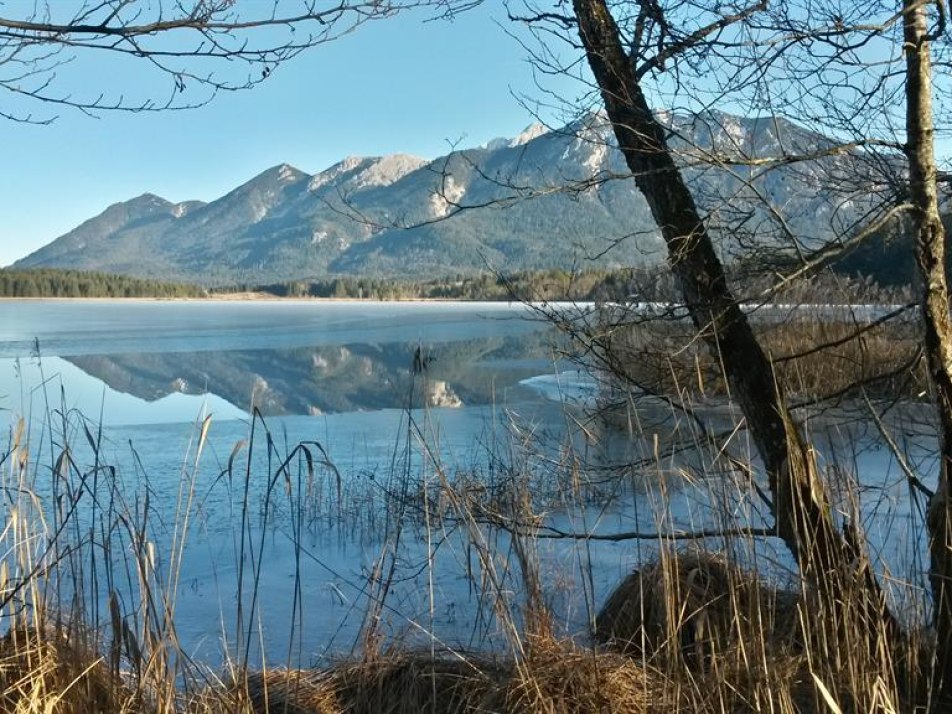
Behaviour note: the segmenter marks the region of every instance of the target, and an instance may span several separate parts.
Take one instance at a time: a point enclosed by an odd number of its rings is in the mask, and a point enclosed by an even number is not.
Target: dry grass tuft
[[[338,694],[348,712],[392,714],[451,714],[487,711],[501,682],[506,677],[506,669],[494,661],[471,657],[464,659],[435,658],[427,654],[420,655],[404,654],[393,658],[338,667],[335,677],[339,683]]]
[[[780,714],[812,714],[816,712],[877,712],[888,714],[907,710],[916,692],[901,693],[891,674],[894,659],[904,651],[904,642],[890,642],[891,650],[872,654],[856,648],[837,648],[836,643],[865,640],[823,637],[833,616],[812,602],[806,606],[796,594],[769,587],[720,555],[693,549],[681,552],[665,551],[658,560],[629,575],[613,592],[596,618],[596,638],[600,643],[664,674],[659,694],[678,704],[670,710],[709,714],[770,712]],[[843,626],[859,627],[858,621]]]
[[[755,576],[730,563],[724,557],[700,550],[693,549],[680,552],[671,551],[625,578],[610,596],[596,617],[595,638],[599,643],[630,655],[637,655],[650,662],[673,656],[697,668],[706,668],[712,659],[739,647],[792,645],[798,637],[797,595],[764,585]]]
[[[597,652],[547,640],[535,643],[522,661],[504,663],[469,656],[464,660],[405,653],[381,659],[341,663],[329,670],[279,670],[248,674],[243,684],[231,690],[229,711],[262,714],[468,714],[495,712],[518,714],[548,714],[602,712],[665,712],[677,710],[666,705],[659,677],[621,654]],[[230,698],[216,695],[207,700],[223,705]],[[201,709],[203,713],[227,709]]]
[[[730,712],[734,714],[752,714],[762,712],[791,713],[828,712],[819,694],[809,666],[809,657],[802,653],[786,653],[781,651],[770,655],[768,660],[753,661],[740,657],[733,658],[725,657],[717,660],[711,672],[697,680],[694,690],[693,705],[688,711],[707,712]]]
[[[664,697],[656,675],[629,658],[616,653],[604,653],[586,649],[580,649],[570,644],[546,642],[535,643],[525,659],[517,664],[505,692],[503,704],[498,710],[518,714],[548,714],[602,712],[623,712],[633,714],[647,712],[678,711]]]
[[[464,714],[497,710],[493,705],[507,677],[508,669],[488,660],[433,657],[428,654],[403,653],[387,658],[341,663],[329,670],[278,670],[248,674],[246,690],[249,710],[261,714],[425,714]]]
[[[327,674],[317,671],[276,669],[265,672],[249,673],[243,687],[237,687],[238,700],[243,702],[242,692],[247,695],[247,704],[250,710],[254,712],[281,714],[337,714],[343,710],[338,702],[333,682]]]
[[[71,637],[62,629],[26,627],[14,627],[0,639],[0,711],[20,714],[73,714],[139,712],[144,710],[131,690],[105,666],[103,660],[89,644],[79,641],[79,636]]]

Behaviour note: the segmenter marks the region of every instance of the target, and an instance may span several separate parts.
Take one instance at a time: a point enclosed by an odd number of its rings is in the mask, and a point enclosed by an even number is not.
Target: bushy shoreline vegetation
[[[358,299],[386,301],[414,299],[472,301],[572,301],[615,302],[644,301],[679,302],[678,289],[670,272],[660,268],[522,271],[507,275],[491,273],[458,276],[421,281],[392,278],[344,276],[261,285],[243,285],[212,288],[186,283],[167,282],[106,273],[55,269],[0,269],[0,298],[197,298],[252,294],[278,298]],[[882,288],[868,278],[843,276],[830,271],[792,283],[781,292],[770,290],[771,278],[739,270],[732,280],[745,288],[738,293],[753,300],[842,304],[850,302],[857,304],[908,302],[911,298],[909,286],[900,284]]]
[[[423,281],[392,278],[344,276],[309,280],[299,280],[261,286],[246,286],[246,289],[280,297],[301,298],[307,297],[390,300],[411,299],[437,299],[471,301],[508,301],[516,299],[541,300],[589,300],[621,296],[631,271],[625,270],[614,271],[598,270],[575,272],[564,270],[547,270],[543,271],[521,271],[508,276],[488,272],[477,275],[460,275]],[[611,289],[617,282],[618,290]]]
[[[488,273],[472,276],[458,276],[421,281],[387,278],[338,277],[216,290],[215,293],[254,292],[278,297],[392,300],[417,299],[435,299],[469,301],[512,301],[661,302],[676,303],[680,301],[680,294],[673,275],[665,267],[653,268],[595,269],[580,271],[561,270],[521,271],[509,275]],[[860,275],[848,276],[829,270],[791,283],[780,290],[773,289],[773,276],[765,271],[752,271],[741,265],[730,279],[741,288],[737,293],[745,300],[788,303],[841,304],[905,303],[912,299],[909,285],[902,284],[880,287],[874,280]]]

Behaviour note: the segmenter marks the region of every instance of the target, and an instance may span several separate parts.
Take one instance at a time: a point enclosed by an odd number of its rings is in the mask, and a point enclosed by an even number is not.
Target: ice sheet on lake
[[[536,391],[544,397],[552,401],[589,406],[593,406],[598,395],[599,385],[591,375],[582,370],[566,370],[553,375],[541,375],[522,380],[520,384]]]

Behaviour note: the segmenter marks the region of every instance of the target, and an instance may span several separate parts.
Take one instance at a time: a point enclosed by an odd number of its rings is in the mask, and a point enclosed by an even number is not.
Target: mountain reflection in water
[[[514,336],[495,336],[429,345],[413,342],[374,344],[319,345],[293,348],[162,353],[89,354],[63,357],[68,361],[115,390],[152,402],[172,394],[213,394],[244,410],[256,406],[264,415],[315,414],[417,406],[451,407],[484,405],[508,398],[514,390],[528,390],[518,382],[553,369],[552,352],[553,335],[548,329]],[[414,376],[414,367],[424,366],[422,378]]]

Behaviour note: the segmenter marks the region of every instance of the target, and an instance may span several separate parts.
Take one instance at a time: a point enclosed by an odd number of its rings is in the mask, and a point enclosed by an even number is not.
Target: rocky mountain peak
[[[515,137],[508,142],[508,146],[512,148],[523,145],[535,139],[548,133],[549,129],[541,123],[536,122],[529,125]]]
[[[420,168],[428,163],[425,159],[412,155],[399,153],[377,158],[360,173],[359,186],[384,186],[389,185],[402,178],[409,173]]]
[[[276,165],[207,205],[196,202],[171,203],[152,193],[115,205],[17,263],[16,267],[75,267],[214,284],[280,282],[345,274],[368,276],[433,277],[481,271],[562,268],[584,261],[596,268],[659,263],[664,254],[662,242],[644,200],[630,181],[605,113],[590,112],[553,131],[534,123],[512,138],[495,140],[475,150],[461,150],[430,161],[406,154],[349,156],[312,176],[287,163]],[[718,206],[729,200],[738,214],[748,212],[751,239],[770,241],[772,217],[763,200],[773,201],[789,221],[783,226],[805,244],[830,236],[834,219],[848,208],[844,197],[827,196],[811,172],[829,165],[784,167],[745,187],[730,169],[691,168],[716,151],[782,152],[789,147],[822,146],[824,139],[783,119],[738,117],[716,111],[693,116],[660,111],[656,115],[671,128],[671,140],[701,207]],[[856,162],[847,155],[836,157],[840,170],[863,176]],[[712,223],[714,232],[721,231],[728,246],[731,227]]]
[[[306,173],[287,163],[282,163],[266,170],[248,182],[248,184],[265,183],[287,184],[295,182],[307,176]]]
[[[115,206],[122,206],[147,208],[151,207],[160,208],[165,208],[171,206],[171,202],[151,192],[147,192],[129,200],[112,205]]]
[[[407,174],[420,168],[428,163],[425,159],[411,155],[398,153],[380,157],[349,156],[325,170],[311,177],[308,187],[309,192],[315,192],[327,187],[340,187],[346,184],[349,191],[362,188],[388,186]]]

